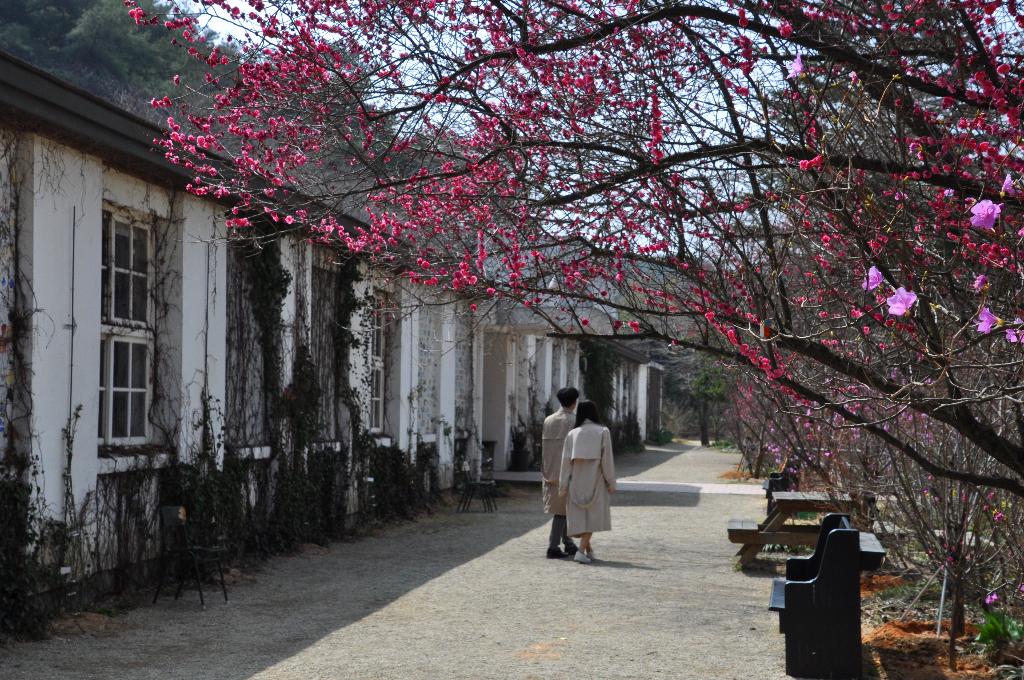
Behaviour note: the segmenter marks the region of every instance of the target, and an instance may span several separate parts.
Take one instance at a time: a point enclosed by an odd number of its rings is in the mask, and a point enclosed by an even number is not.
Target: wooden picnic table
[[[771,512],[763,522],[759,523],[754,520],[734,519],[729,521],[728,531],[729,541],[743,545],[737,554],[741,565],[746,565],[756,557],[765,545],[816,545],[819,529],[817,525],[786,524],[800,512],[849,512],[855,504],[848,494],[831,494],[816,492],[777,491],[773,493],[774,504]]]

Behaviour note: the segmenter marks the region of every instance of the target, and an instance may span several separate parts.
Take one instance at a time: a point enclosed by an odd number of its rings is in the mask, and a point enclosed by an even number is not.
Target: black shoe
[[[573,557],[578,551],[578,547],[574,544],[570,544],[565,546],[564,550],[566,555],[569,557]]]
[[[547,558],[552,559],[561,559],[570,556],[557,547],[555,548],[549,548],[546,554]]]

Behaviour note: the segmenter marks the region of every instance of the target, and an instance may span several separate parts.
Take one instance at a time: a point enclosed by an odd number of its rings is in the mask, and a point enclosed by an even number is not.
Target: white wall
[[[21,427],[21,439],[38,462],[40,492],[48,513],[60,517],[64,500],[62,476],[65,457],[64,431],[74,410],[81,405],[81,418],[75,432],[71,466],[76,508],[95,486],[97,468],[98,366],[100,331],[100,281],[103,167],[98,160],[34,136],[25,135],[21,160],[19,263],[22,275],[18,283],[24,309],[36,310],[29,316],[25,350],[28,375],[17,376],[19,382],[30,380],[31,419]]]
[[[202,415],[204,391],[211,404],[221,406],[210,410],[210,426],[215,437],[222,430],[226,388],[227,281],[226,276],[227,248],[220,207],[185,194],[181,199],[181,296],[182,301],[180,371],[182,398],[181,412],[185,415],[184,423],[198,422]],[[194,439],[201,434],[190,427],[183,426],[180,450],[186,452],[201,443]]]
[[[154,240],[163,243],[150,288],[160,279],[167,309],[156,338],[162,361],[150,375],[164,399],[164,412],[155,414],[160,428],[152,428],[151,442],[171,445],[167,453],[187,452],[196,442],[192,426],[201,412],[204,388],[212,399],[223,403],[225,391],[226,261],[219,205],[157,186],[110,168],[96,158],[36,136],[26,135],[22,141],[18,256],[22,276],[18,291],[21,308],[31,310],[23,349],[31,379],[21,376],[29,402],[18,407],[32,412],[28,420],[20,424],[20,440],[36,461],[41,497],[49,513],[59,517],[63,510],[64,432],[72,412],[80,406],[80,416],[74,436],[72,475],[76,509],[96,487],[98,475],[134,467],[144,459],[159,466],[169,459],[165,456],[135,456],[141,460],[100,458],[97,432],[101,307],[99,278],[102,254],[102,215],[105,208],[124,209],[155,223]],[[220,432],[220,410],[213,410],[213,429]],[[164,442],[163,433],[177,436]]]

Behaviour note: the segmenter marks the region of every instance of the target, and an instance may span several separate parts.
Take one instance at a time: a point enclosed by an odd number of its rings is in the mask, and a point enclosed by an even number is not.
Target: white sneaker
[[[573,558],[575,562],[583,564],[590,564],[593,560],[589,557],[581,550],[578,550]]]

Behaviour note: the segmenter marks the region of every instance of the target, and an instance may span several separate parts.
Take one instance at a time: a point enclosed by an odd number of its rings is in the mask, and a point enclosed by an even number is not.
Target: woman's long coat
[[[567,436],[563,450],[559,486],[560,492],[568,490],[567,515],[569,536],[577,536],[584,533],[607,531],[611,529],[610,505],[610,492],[615,490],[616,480],[609,428],[586,420],[583,425],[570,431]]]

